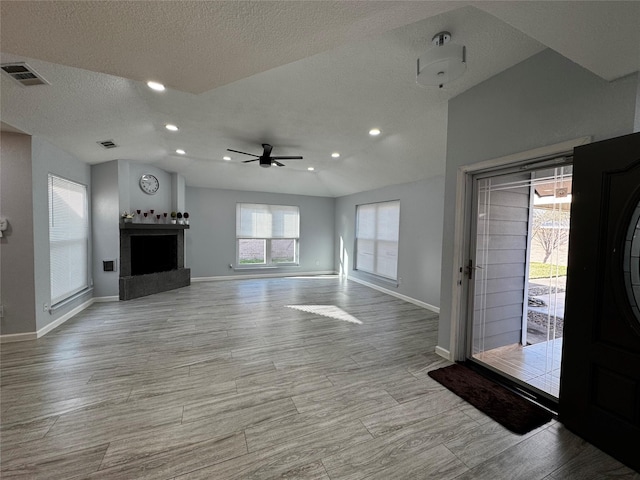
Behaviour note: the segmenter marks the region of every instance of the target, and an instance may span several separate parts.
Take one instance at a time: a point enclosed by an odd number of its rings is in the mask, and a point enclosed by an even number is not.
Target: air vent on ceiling
[[[110,149],[118,147],[118,145],[113,142],[115,141],[111,140],[106,140],[96,142],[106,149]]]
[[[49,83],[32,68],[25,63],[12,63],[8,64],[4,64],[0,65],[0,68],[8,75],[23,86],[48,85]]]

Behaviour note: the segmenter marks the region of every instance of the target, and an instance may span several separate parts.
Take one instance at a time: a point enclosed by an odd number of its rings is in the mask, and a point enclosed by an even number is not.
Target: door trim
[[[471,177],[474,173],[484,170],[499,169],[525,163],[535,159],[572,154],[575,147],[591,143],[592,136],[585,136],[571,140],[472,164],[458,167],[456,178],[456,193],[454,226],[453,249],[452,282],[450,286],[452,292],[450,309],[451,317],[449,360],[454,361],[464,361],[466,357],[466,332],[467,298],[465,284],[462,273],[464,269],[465,253],[469,246],[467,232],[470,217],[471,185]]]

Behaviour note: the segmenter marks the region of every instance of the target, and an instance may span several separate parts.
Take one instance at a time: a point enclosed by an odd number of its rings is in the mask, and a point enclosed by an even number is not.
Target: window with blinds
[[[49,174],[48,180],[50,267],[51,301],[52,306],[63,301],[88,287],[88,254],[89,250],[88,207],[87,188],[83,185]]]
[[[299,261],[299,251],[298,247],[300,218],[298,206],[292,206],[239,203],[236,210],[237,266],[246,267],[274,266],[292,264],[297,265]]]
[[[398,250],[399,232],[400,201],[390,201],[378,203],[361,205],[356,206],[356,258],[355,269],[395,280],[397,279]]]

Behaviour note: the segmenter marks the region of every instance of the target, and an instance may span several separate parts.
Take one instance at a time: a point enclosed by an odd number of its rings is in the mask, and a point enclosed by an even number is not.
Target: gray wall
[[[442,219],[444,192],[444,177],[435,177],[427,180],[388,187],[338,198],[336,204],[336,269],[340,270],[341,262],[347,263],[344,267],[348,276],[372,283],[436,307],[440,306],[440,257],[442,246]],[[398,285],[389,282],[366,273],[353,270],[355,235],[355,217],[357,205],[391,200],[400,200],[400,222],[398,272]]]
[[[444,222],[442,252],[442,290],[438,345],[449,351],[451,330],[450,306],[452,297],[453,239],[454,232],[456,175],[458,167],[588,135],[597,140],[628,134],[633,131],[638,78],[637,74],[609,83],[592,74],[551,50],[545,50],[454,98],[449,102],[446,177],[444,204]]]
[[[119,214],[123,213],[125,210],[129,211],[135,210],[131,201],[130,176],[130,162],[122,160],[117,160],[118,170],[118,176],[116,180],[115,188],[117,188],[119,195]]]
[[[172,206],[172,210],[177,212],[179,211],[184,212],[189,210],[186,208],[185,197],[186,183],[184,177],[176,173],[171,174]]]
[[[121,205],[121,210],[134,210],[139,209],[143,211],[154,209],[156,213],[169,213],[177,206],[172,205],[172,175],[165,171],[149,165],[132,162],[126,162],[121,160],[120,163],[128,163],[128,177],[127,182],[120,185],[121,188],[129,190],[129,205]],[[142,174],[153,174],[158,178],[160,186],[156,194],[150,195],[143,192],[139,186],[139,180]]]
[[[39,330],[92,297],[91,291],[77,299],[51,313],[43,311],[43,304],[50,304],[50,267],[48,217],[48,174],[51,173],[87,186],[87,190],[89,201],[89,212],[91,212],[91,177],[89,165],[84,163],[45,140],[34,136],[32,142],[32,183],[34,234],[35,286],[36,329]],[[91,242],[90,242],[89,258],[92,259]],[[92,278],[91,270],[88,277]]]
[[[334,223],[335,199],[331,198],[217,189],[186,187],[186,209],[190,214],[190,229],[185,231],[186,255],[185,266],[191,269],[191,278],[237,275],[251,275],[283,273],[334,271]],[[236,248],[236,203],[257,203],[300,206],[300,265],[295,267],[284,267],[265,270],[254,269],[238,271],[229,268],[228,264],[235,264]]]
[[[123,211],[134,211],[139,209],[143,212],[154,208],[154,214],[181,210],[184,211],[184,177],[170,173],[158,168],[125,160],[115,160],[91,166],[92,202],[93,257],[94,279],[94,297],[119,296],[119,279],[120,261],[119,257],[120,217]],[[158,179],[161,186],[155,195],[147,195],[139,187],[140,176],[146,173],[154,174]],[[118,272],[104,272],[102,261],[117,259]]]
[[[94,280],[94,297],[118,296],[119,292],[119,219],[122,212],[120,208],[120,190],[118,186],[119,166],[119,161],[115,160],[91,166],[92,216],[92,224]],[[117,260],[117,272],[103,272],[103,260]],[[128,177],[125,185],[129,186]],[[124,189],[129,195],[129,189]]]
[[[31,192],[32,177],[31,154],[31,136],[21,134],[2,132],[0,136],[0,215],[6,218],[10,224],[0,241],[0,302],[5,310],[0,325],[0,334],[10,334],[32,332],[36,330],[34,271],[34,245],[33,200]]]

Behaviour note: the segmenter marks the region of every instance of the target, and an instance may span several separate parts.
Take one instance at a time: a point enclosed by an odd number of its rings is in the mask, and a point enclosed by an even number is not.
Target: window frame
[[[239,202],[236,206],[236,256],[235,254],[236,269],[265,269],[292,266],[299,266],[300,258],[299,247],[300,233],[300,206],[292,205],[263,204]],[[278,211],[278,207],[285,207],[281,210],[290,210],[295,208],[297,212],[297,224],[296,228],[298,235],[297,237],[293,236],[282,237],[278,236],[254,236],[240,235],[238,230],[241,228],[239,224],[242,207],[251,205],[260,206],[271,212]],[[264,263],[242,263],[240,257],[241,251],[240,240],[262,240],[264,243]],[[274,262],[272,240],[289,240],[293,241],[294,257],[292,262]],[[271,224],[269,229],[273,230],[273,224]]]
[[[354,261],[353,270],[367,274],[385,281],[398,282],[398,278],[400,234],[400,199],[390,200],[356,205],[354,241]],[[380,207],[390,206],[397,203],[397,231],[394,241],[378,237],[378,227]],[[395,244],[395,276],[386,275],[378,270],[380,246],[384,244],[391,244]],[[374,230],[374,234],[372,238],[360,236],[360,232],[363,228],[360,223],[361,215],[361,208],[370,207],[375,206],[375,216],[373,224]],[[359,242],[368,241],[373,242],[373,255],[372,260],[373,268],[369,269],[360,265],[358,248]]]

